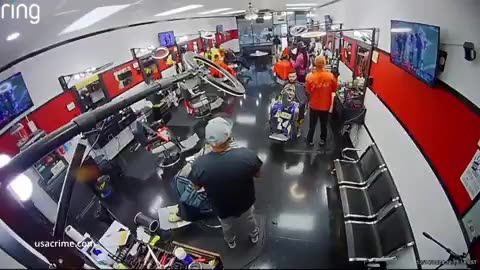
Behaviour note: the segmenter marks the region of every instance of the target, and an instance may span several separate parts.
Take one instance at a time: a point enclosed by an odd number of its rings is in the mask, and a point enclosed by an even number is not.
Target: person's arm
[[[295,61],[294,68],[299,68],[303,70],[304,68],[305,70],[304,63],[304,59],[303,54],[299,54],[301,55],[298,55]]]
[[[306,92],[310,98],[311,94],[312,96],[312,88],[311,77],[311,73],[307,75],[306,80],[305,86]]]
[[[338,91],[339,90],[338,83],[338,78],[335,78],[335,76],[332,76],[333,80],[332,78],[333,81],[332,86],[332,93],[334,93]]]
[[[256,172],[254,176],[256,178],[260,178],[261,176],[261,168],[263,164],[263,163],[259,158],[259,157],[255,155],[256,160],[255,163]]]
[[[245,154],[245,160],[249,166],[250,168],[251,175],[256,178],[259,178],[261,175],[261,168],[263,164],[263,163],[260,159],[256,154],[256,153],[248,149],[245,149],[244,156]]]
[[[188,176],[188,179],[192,182],[195,189],[198,190],[205,186],[204,185],[201,179],[203,172],[204,171],[200,169],[197,162],[194,162],[192,165],[191,170]]]

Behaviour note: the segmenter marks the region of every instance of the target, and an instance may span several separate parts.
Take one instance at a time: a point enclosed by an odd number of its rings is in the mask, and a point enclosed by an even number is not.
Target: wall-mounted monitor
[[[18,73],[3,81],[0,84],[0,130],[6,126],[16,118],[33,107],[33,103],[26,86],[21,73]]]
[[[159,42],[160,42],[160,46],[165,47],[171,47],[176,45],[176,43],[175,36],[173,31],[168,31],[170,32],[162,32],[158,34]]]
[[[391,23],[391,61],[395,64],[431,86],[435,84],[436,80],[439,49],[440,37],[440,28],[436,26],[417,23],[392,20]]]

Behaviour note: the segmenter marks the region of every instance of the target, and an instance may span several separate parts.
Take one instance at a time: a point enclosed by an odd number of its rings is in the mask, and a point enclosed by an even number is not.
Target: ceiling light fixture
[[[273,18],[271,17],[273,17],[271,13],[266,13],[263,15],[263,19],[265,20],[269,20]]]
[[[185,6],[167,11],[154,15],[157,16],[166,16],[180,13],[195,9],[197,9],[203,7],[203,5],[188,5],[186,6]]]
[[[231,11],[222,13],[222,15],[231,15],[245,12],[247,10],[233,10],[235,11]]]
[[[200,34],[201,38],[210,40],[215,39],[215,34],[212,32],[205,31],[201,31]]]
[[[6,40],[8,41],[12,41],[16,39],[20,36],[20,33],[16,32],[14,33],[13,33],[7,36]]]
[[[249,6],[247,12],[245,16],[245,19],[250,20],[256,20],[258,17],[257,10],[253,8],[253,6],[251,2],[250,1]]]
[[[313,7],[318,6],[318,4],[312,3],[296,3],[294,4],[286,4],[287,7]]]
[[[103,20],[112,15],[130,6],[129,4],[127,5],[121,5],[109,6],[99,7],[92,10],[74,22],[63,30],[60,35],[77,31],[91,26],[102,20]]]
[[[326,36],[326,32],[318,31],[310,31],[312,32],[307,32],[300,35],[303,38],[314,38],[319,37]]]
[[[212,10],[199,13],[201,15],[205,15],[210,14],[217,13],[225,11],[228,11],[232,9],[233,8],[219,8],[221,9],[216,9]]]
[[[310,7],[288,7],[285,9],[290,10],[306,10],[304,11],[309,10],[312,8]]]
[[[55,16],[61,16],[70,14],[75,13],[81,11],[77,9],[75,10],[71,10],[60,12],[54,15]]]

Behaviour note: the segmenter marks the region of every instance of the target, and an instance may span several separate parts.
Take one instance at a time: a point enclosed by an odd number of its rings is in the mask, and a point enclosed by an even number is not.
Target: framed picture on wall
[[[352,43],[348,42],[349,41],[344,41],[344,52],[343,57],[346,63],[348,63],[350,65],[352,58]]]
[[[365,78],[368,76],[368,72],[370,56],[370,50],[366,48],[359,46],[357,50],[357,53],[355,67],[355,76],[360,76]]]

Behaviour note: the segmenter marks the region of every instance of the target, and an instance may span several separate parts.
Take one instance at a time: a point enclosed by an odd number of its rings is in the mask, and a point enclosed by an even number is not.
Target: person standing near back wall
[[[326,59],[322,56],[315,57],[315,71],[309,74],[306,79],[306,88],[310,98],[310,125],[307,140],[308,145],[313,146],[313,139],[318,119],[320,119],[321,130],[320,141],[320,146],[324,146],[326,144],[328,128],[329,111],[332,104],[332,94],[338,90],[338,82],[334,75],[330,72],[325,71]]]

